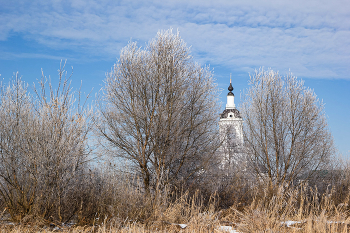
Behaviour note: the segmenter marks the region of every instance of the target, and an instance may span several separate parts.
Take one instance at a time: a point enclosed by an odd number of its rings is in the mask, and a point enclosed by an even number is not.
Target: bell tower
[[[234,97],[231,74],[230,77],[230,84],[228,88],[227,101],[225,110],[220,115],[219,127],[220,135],[220,139],[222,140],[222,144],[220,150],[223,160],[222,165],[225,167],[229,165],[238,164],[242,160],[243,138],[243,120],[239,112],[236,108],[234,101]]]

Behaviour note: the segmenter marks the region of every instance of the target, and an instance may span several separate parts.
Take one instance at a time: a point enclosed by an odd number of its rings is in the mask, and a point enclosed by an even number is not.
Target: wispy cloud
[[[291,68],[294,72],[306,77],[324,77],[349,78],[350,68],[350,4],[346,1],[341,0],[331,1],[300,0],[292,1],[205,1],[201,0],[191,1],[185,0],[175,1],[105,1],[89,0],[59,1],[18,1],[16,5],[8,2],[4,4],[1,13],[0,40],[6,41],[14,33],[20,33],[42,45],[55,49],[65,49],[77,54],[88,54],[88,56],[109,57],[117,57],[120,49],[131,39],[139,41],[142,45],[156,34],[159,29],[166,29],[170,27],[180,30],[180,34],[188,44],[192,46],[195,57],[203,63],[210,63],[214,65],[222,65],[236,69],[247,69],[265,66],[285,70]]]
[[[67,58],[67,56],[58,56],[46,54],[36,53],[18,53],[6,52],[2,51],[1,54],[2,55],[1,58],[3,60],[20,59],[31,58],[29,59],[36,58],[40,59],[59,60],[65,60],[67,59],[71,61],[75,61],[75,58],[71,57],[72,58]]]

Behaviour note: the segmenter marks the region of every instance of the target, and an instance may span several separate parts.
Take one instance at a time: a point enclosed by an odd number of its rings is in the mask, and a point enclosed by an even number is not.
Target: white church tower
[[[242,127],[243,121],[239,111],[236,108],[234,101],[234,97],[231,76],[230,78],[230,84],[228,88],[229,92],[227,95],[227,102],[225,110],[220,115],[219,128],[220,132],[220,136],[222,143],[220,150],[219,150],[222,157],[222,163],[223,167],[231,167],[240,164],[243,160],[243,132]]]

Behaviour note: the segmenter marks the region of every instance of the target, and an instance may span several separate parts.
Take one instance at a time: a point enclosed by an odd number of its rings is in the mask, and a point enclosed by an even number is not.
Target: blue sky
[[[66,71],[73,65],[73,86],[78,88],[83,81],[83,91],[95,93],[101,88],[105,75],[116,61],[120,51],[130,40],[136,41],[143,46],[156,35],[157,31],[172,28],[180,31],[180,35],[191,48],[194,59],[202,65],[209,65],[213,68],[219,87],[224,90],[221,96],[222,102],[226,101],[225,97],[230,75],[232,73],[236,103],[239,107],[239,95],[247,86],[249,74],[260,67],[271,68],[285,74],[290,70],[297,76],[305,81],[305,85],[313,89],[319,98],[324,102],[329,125],[340,153],[344,156],[350,157],[350,2],[346,0],[314,0],[274,1],[250,0],[241,1],[225,0],[208,1],[204,0],[131,1],[79,0],[50,0],[46,1],[34,0],[0,0],[0,76],[6,83],[17,70],[25,82],[32,83],[41,78],[41,69],[54,80],[61,61],[67,59]]]

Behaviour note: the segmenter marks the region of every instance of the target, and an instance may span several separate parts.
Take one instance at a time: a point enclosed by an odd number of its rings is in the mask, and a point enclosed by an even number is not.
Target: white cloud
[[[18,59],[27,58],[31,58],[29,59],[36,58],[42,59],[57,60],[63,60],[70,59],[68,60],[73,61],[76,59],[74,58],[68,58],[65,56],[57,56],[45,54],[35,53],[15,53],[3,52],[2,50],[1,55],[2,53],[2,59],[6,60],[15,59],[20,58]]]
[[[192,45],[192,49],[196,58],[204,63],[219,64],[236,69],[256,68],[260,66],[276,68],[280,70],[287,70],[291,68],[293,72],[305,77],[328,77],[349,78],[350,42],[350,4],[343,0],[331,1],[306,0],[288,1],[202,1],[174,1],[118,1],[76,0],[72,1],[22,1],[19,7],[6,3],[1,17],[5,23],[0,24],[0,40],[5,40],[14,32],[19,32],[43,45],[53,48],[59,48],[102,57],[118,57],[119,50],[131,39],[140,41],[141,45],[153,37],[159,29],[179,28],[180,33],[188,45]]]

